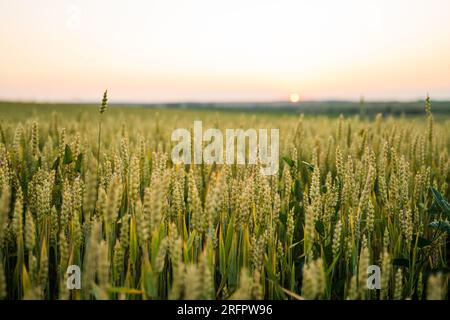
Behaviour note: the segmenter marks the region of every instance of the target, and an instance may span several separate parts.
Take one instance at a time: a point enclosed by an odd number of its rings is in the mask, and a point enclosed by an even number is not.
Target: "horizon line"
[[[360,104],[362,100],[358,99],[326,98],[328,99],[314,99],[302,100],[298,102],[292,102],[288,100],[244,100],[240,101],[236,100],[178,100],[156,101],[152,100],[144,101],[121,100],[112,102],[110,99],[108,103],[110,105],[184,105],[182,104],[190,105],[195,104],[202,105],[206,105],[210,104],[214,105],[223,104],[233,105],[244,104],[288,104],[293,106],[308,103],[355,103]],[[0,103],[40,104],[71,104],[90,105],[101,104],[101,101],[72,99],[56,100],[10,99],[0,98]],[[385,99],[364,99],[364,103],[416,103],[425,101],[426,97],[422,98],[410,99],[397,99],[393,98]],[[450,98],[436,99],[431,98],[431,101],[438,102],[450,102]]]

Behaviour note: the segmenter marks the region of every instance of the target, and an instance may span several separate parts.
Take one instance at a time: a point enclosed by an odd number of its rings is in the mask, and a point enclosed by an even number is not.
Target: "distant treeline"
[[[180,103],[158,104],[144,105],[147,107],[160,107],[190,109],[204,109],[227,110],[252,111],[299,113],[320,114],[351,114],[374,115],[381,113],[387,115],[419,115],[425,113],[425,101],[403,102],[367,102],[363,103],[340,101],[322,101],[320,102],[314,102],[288,103],[284,102],[264,103]],[[450,101],[432,101],[432,110],[434,114],[450,114]]]
[[[230,112],[248,112],[279,113],[293,113],[297,114],[301,113],[323,115],[356,114],[368,116],[374,116],[379,113],[396,116],[405,115],[425,115],[425,101],[401,102],[366,102],[362,103],[346,101],[308,101],[297,103],[280,102],[262,103],[251,103],[247,102],[239,103],[200,103],[196,102],[188,103],[112,103],[109,105],[115,109],[129,108],[162,109],[173,109],[196,110],[206,111],[210,110]],[[44,103],[22,102],[4,102],[0,101],[0,113],[18,116],[22,114],[27,114],[31,111],[56,110],[63,112],[75,113],[84,109],[83,107],[98,107],[97,103]],[[431,107],[433,114],[450,115],[450,101],[431,101]]]

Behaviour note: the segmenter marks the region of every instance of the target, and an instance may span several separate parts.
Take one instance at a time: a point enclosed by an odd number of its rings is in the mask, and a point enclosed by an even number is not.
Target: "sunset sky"
[[[424,97],[428,91],[433,99],[450,99],[450,0],[223,0],[135,0],[131,1],[75,0],[0,0],[0,100],[75,101],[95,101],[100,99],[104,89],[109,88],[111,101],[124,102],[229,101],[264,101],[287,100],[292,93],[299,93],[302,100],[343,99],[357,100],[362,94],[368,100],[413,100]]]

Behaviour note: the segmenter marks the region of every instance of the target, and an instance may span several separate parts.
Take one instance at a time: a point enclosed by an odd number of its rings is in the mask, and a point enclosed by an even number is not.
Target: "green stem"
[[[98,138],[98,144],[97,161],[97,176],[98,178],[99,162],[100,164],[99,158],[100,160],[100,153],[101,137],[101,131],[102,119],[100,115],[99,123]]]

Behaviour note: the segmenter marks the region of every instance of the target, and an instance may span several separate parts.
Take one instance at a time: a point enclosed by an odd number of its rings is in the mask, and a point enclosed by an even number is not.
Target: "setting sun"
[[[289,97],[290,102],[293,103],[298,103],[300,101],[300,97],[299,94],[295,93],[291,93]]]

